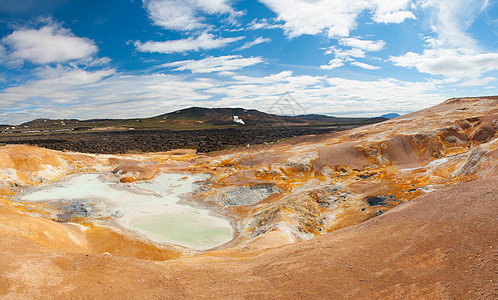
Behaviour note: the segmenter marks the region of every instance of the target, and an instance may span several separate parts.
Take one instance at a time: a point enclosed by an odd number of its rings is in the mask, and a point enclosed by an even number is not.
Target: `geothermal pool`
[[[19,201],[42,202],[47,203],[55,207],[77,211],[97,219],[111,218],[122,227],[141,234],[154,241],[172,243],[200,250],[212,248],[230,241],[233,236],[233,230],[229,221],[223,218],[212,215],[209,210],[194,207],[178,203],[182,195],[194,191],[198,186],[197,181],[208,179],[209,175],[205,174],[185,174],[161,173],[155,181],[132,184],[126,184],[107,182],[101,174],[83,174],[72,177],[65,181],[51,185],[33,192],[26,193],[20,197]]]

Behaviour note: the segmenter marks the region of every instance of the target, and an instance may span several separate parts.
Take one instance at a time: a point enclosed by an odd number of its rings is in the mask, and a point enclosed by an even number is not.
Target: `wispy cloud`
[[[114,69],[109,69],[94,71],[87,71],[77,68],[57,66],[58,67],[43,67],[38,69],[35,74],[37,79],[15,87],[11,87],[3,90],[0,99],[1,104],[0,111],[16,108],[22,108],[25,103],[34,98],[41,99],[50,99],[50,102],[57,104],[64,104],[73,102],[85,97],[86,93],[82,88],[83,87],[102,82],[103,79],[116,73]]]
[[[477,15],[482,12],[481,8],[487,5],[487,0],[443,0],[439,1],[431,0],[421,1],[421,7],[433,12],[432,27],[436,37],[426,37],[425,49],[420,53],[411,52],[398,56],[391,56],[390,59],[395,65],[408,68],[413,68],[422,73],[444,77],[465,86],[474,86],[487,84],[495,79],[491,77],[483,78],[486,73],[498,70],[498,53],[483,51],[472,37],[467,33],[467,29],[472,25]]]
[[[435,75],[441,75],[454,78],[479,78],[488,71],[498,70],[498,53],[482,53],[484,54],[463,52],[457,50],[443,49],[425,49],[422,54],[411,52],[401,56],[391,58],[395,65],[410,68],[415,68],[420,72]]]
[[[339,48],[335,46],[330,46],[325,52],[325,54],[333,54],[335,57],[343,59],[347,59],[353,57],[358,57],[362,58],[365,57],[365,50],[364,50],[360,48],[345,49]]]
[[[278,24],[276,20],[274,18],[270,19],[263,18],[261,19],[255,19],[251,22],[247,26],[246,30],[251,30],[270,29],[274,29],[278,28],[282,29],[283,25],[282,24]]]
[[[376,70],[381,68],[379,66],[375,66],[368,64],[360,62],[355,61],[350,64],[364,69],[371,70]]]
[[[379,51],[385,48],[386,44],[384,41],[380,40],[376,41],[359,39],[357,38],[340,38],[338,44],[344,47],[349,47],[352,49],[345,49],[339,46],[333,46],[326,48],[325,54],[331,54],[335,57],[326,65],[321,65],[320,68],[325,70],[329,70],[341,67],[345,65],[344,62],[349,62],[353,65],[365,69],[372,70],[379,69],[380,67],[371,65],[364,63],[355,61],[356,58],[365,58],[367,52],[372,52]]]
[[[478,50],[478,46],[475,40],[467,33],[467,29],[472,25],[475,19],[480,12],[481,4],[485,4],[485,0],[426,0],[422,2],[421,7],[433,12],[433,16],[431,21],[432,25],[431,28],[437,35],[437,42],[440,47]]]
[[[221,48],[240,40],[244,39],[245,37],[218,38],[211,34],[206,32],[195,38],[190,37],[186,39],[176,40],[171,40],[162,42],[150,41],[144,43],[138,42],[135,43],[136,49],[141,52],[173,53],[177,53]]]
[[[256,57],[244,58],[239,55],[232,55],[228,56],[214,57],[209,57],[204,59],[198,60],[190,60],[178,61],[161,65],[163,67],[173,68],[174,71],[183,71],[188,70],[194,73],[203,73],[222,72],[233,71],[241,69],[245,67],[251,66],[262,63],[263,59],[260,57]]]
[[[48,68],[39,73],[40,78],[15,87],[5,89],[0,95],[0,123],[17,124],[40,117],[57,118],[100,118],[145,117],[159,114],[190,106],[205,106],[209,107],[232,106],[258,109],[264,111],[285,92],[292,92],[294,96],[308,112],[332,113],[338,115],[356,115],[360,113],[374,116],[388,111],[409,112],[435,104],[447,97],[436,93],[438,83],[429,81],[417,82],[408,82],[391,79],[381,79],[373,81],[349,80],[335,77],[300,75],[294,75],[290,70],[262,77],[244,76],[228,76],[218,80],[210,78],[194,77],[156,73],[143,75],[123,75],[111,70],[91,72],[77,69],[61,68]]]
[[[330,61],[327,65],[321,65],[320,68],[326,70],[330,70],[344,66],[343,60],[339,58],[335,58],[331,60]]]
[[[387,24],[390,23],[401,23],[408,19],[416,19],[415,15],[410,11],[408,9],[411,0],[399,0],[395,1],[389,0],[374,0],[372,2],[374,7],[373,9],[374,13],[372,18],[374,22]]]
[[[342,38],[339,40],[339,44],[343,46],[360,49],[366,51],[379,51],[385,48],[386,44],[384,41],[380,40],[376,41],[368,40],[364,40],[356,38]]]
[[[167,29],[186,31],[208,28],[208,25],[204,23],[204,15],[222,14],[227,16],[232,19],[243,13],[240,12],[236,12],[230,5],[228,0],[143,0],[143,5],[152,21],[157,25]]]
[[[239,51],[251,48],[252,47],[263,43],[267,43],[271,42],[271,39],[269,38],[257,37],[256,39],[250,42],[246,42],[245,44],[235,50],[239,50]]]

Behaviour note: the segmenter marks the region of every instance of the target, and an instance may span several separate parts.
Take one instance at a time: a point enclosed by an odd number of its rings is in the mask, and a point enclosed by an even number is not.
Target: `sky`
[[[64,119],[121,118],[150,117],[193,106],[206,107],[240,107],[287,115],[309,113],[358,117],[377,116],[391,112],[404,114],[431,106],[453,97],[498,95],[498,0],[185,0],[0,0],[0,124],[14,125],[40,118]]]

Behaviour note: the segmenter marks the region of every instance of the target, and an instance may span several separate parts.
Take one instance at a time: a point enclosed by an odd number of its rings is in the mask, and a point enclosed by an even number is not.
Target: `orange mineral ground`
[[[497,299],[497,267],[498,163],[498,97],[450,99],[437,106],[384,122],[330,135],[301,137],[274,144],[253,146],[200,156],[192,150],[178,150],[162,153],[123,155],[95,155],[54,151],[30,146],[12,145],[0,146],[0,299],[58,299],[253,298],[456,299]],[[213,175],[183,201],[193,206],[210,209],[213,214],[227,218],[233,226],[235,237],[229,242],[208,250],[196,250],[170,243],[157,243],[115,224],[112,217],[98,218],[94,215],[61,217],[56,208],[46,203],[18,201],[19,193],[63,180],[68,175],[94,172],[102,174],[109,180],[127,185],[154,179],[160,173],[207,173]]]

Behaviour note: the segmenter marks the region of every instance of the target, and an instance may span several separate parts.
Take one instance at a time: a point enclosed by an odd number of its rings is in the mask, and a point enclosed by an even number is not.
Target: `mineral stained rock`
[[[199,155],[193,150],[176,150],[162,153],[111,155],[63,152],[28,146],[0,146],[0,297],[11,298],[265,298],[440,298],[483,299],[496,297],[495,261],[498,236],[496,230],[498,166],[498,97],[450,99],[434,107],[376,124],[323,136],[304,136],[271,145],[264,145]],[[152,180],[161,172],[208,173],[212,175],[196,192],[183,198],[186,204],[206,208],[229,219],[237,232],[232,241],[220,247],[201,252],[171,244],[157,244],[116,226],[111,218],[97,223],[88,212],[90,208],[76,204],[55,208],[47,205],[15,201],[17,193],[56,182],[69,174],[98,171],[112,181],[130,184],[138,180]]]

